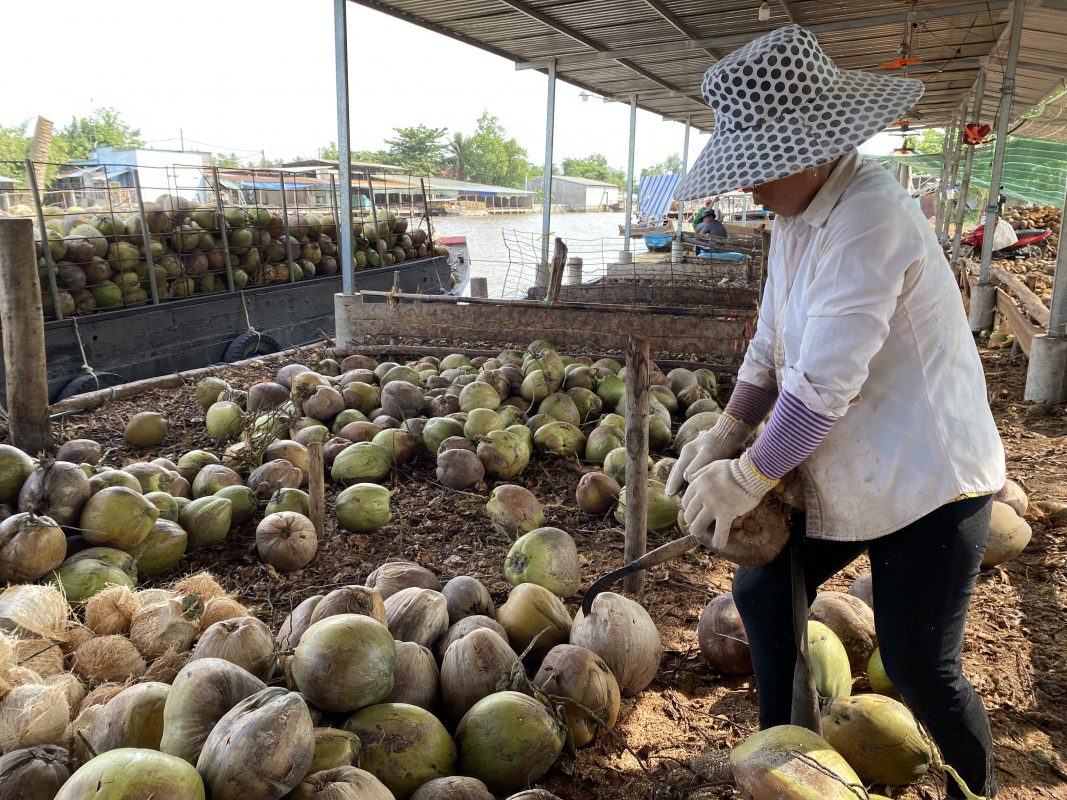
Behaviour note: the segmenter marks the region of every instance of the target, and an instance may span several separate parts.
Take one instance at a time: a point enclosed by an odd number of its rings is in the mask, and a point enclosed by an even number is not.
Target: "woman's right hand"
[[[703,432],[683,447],[668,479],[666,490],[668,495],[678,494],[686,483],[690,482],[701,469],[716,461],[736,457],[753,429],[729,415],[723,414],[712,429]]]

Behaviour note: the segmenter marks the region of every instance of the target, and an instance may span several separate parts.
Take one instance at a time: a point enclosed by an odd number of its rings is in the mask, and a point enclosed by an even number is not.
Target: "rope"
[[[245,292],[241,289],[240,295],[242,307],[246,322],[247,328],[247,332],[256,334],[257,338],[256,350],[258,350],[258,345],[262,339],[262,335],[259,331],[255,329],[251,321],[245,297]]]
[[[82,363],[81,367],[82,371],[92,376],[97,390],[101,389],[99,377],[92,367],[88,362],[86,353],[79,329],[77,316],[71,318],[73,323],[73,329],[82,359]],[[112,385],[110,400],[115,400],[115,387]]]

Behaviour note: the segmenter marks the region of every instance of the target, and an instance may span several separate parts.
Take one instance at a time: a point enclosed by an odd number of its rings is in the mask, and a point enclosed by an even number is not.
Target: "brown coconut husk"
[[[124,681],[143,675],[147,665],[131,641],[120,635],[109,635],[88,640],[77,649],[72,658],[72,667],[75,673],[91,683],[100,683],[112,681]]]
[[[176,596],[176,593],[168,589],[156,588],[151,588],[138,591],[134,593],[138,601],[140,607],[144,607],[171,599]]]
[[[772,495],[767,495],[752,511],[734,521],[726,543],[716,554],[736,564],[744,566],[762,566],[774,559],[785,546],[789,539],[789,520],[793,509]],[[681,510],[678,515],[678,524],[683,533],[689,534]]]
[[[171,684],[177,675],[188,662],[192,655],[191,651],[180,652],[175,650],[169,650],[153,661],[139,681],[153,681]]]
[[[27,584],[10,586],[0,594],[0,631],[11,633],[16,637],[39,638],[61,641],[66,640],[70,612],[70,608],[63,594],[52,586]]]
[[[36,745],[51,744],[62,745],[70,714],[64,688],[58,685],[27,684],[13,688],[0,703],[0,751],[6,752]]]
[[[44,679],[42,681],[45,685],[54,686],[52,685],[61,686],[65,691],[69,707],[71,710],[78,708],[81,703],[87,695],[87,689],[78,676],[71,672],[63,672]]]
[[[128,587],[115,585],[107,587],[86,601],[84,612],[85,626],[95,634],[100,636],[128,633],[133,616],[142,605],[136,596]]]
[[[68,636],[67,640],[61,643],[61,648],[68,659],[76,651],[78,647],[94,637],[93,632],[81,624],[73,623],[68,630]]]
[[[198,622],[198,628],[201,633],[217,622],[244,617],[251,616],[250,610],[230,595],[219,596],[206,601],[204,611]]]
[[[227,595],[226,591],[209,572],[201,572],[186,577],[176,582],[171,588],[177,595],[196,595],[205,603],[217,597],[222,597]]]
[[[18,641],[16,648],[16,658],[18,666],[30,669],[37,673],[40,677],[45,678],[60,674],[65,673],[64,654],[57,643],[41,639],[27,639]]]
[[[197,621],[205,609],[201,599],[195,595],[186,595],[140,609],[134,617],[131,625],[130,640],[145,659],[152,660],[160,657],[169,650],[185,651],[190,649],[198,633]]]

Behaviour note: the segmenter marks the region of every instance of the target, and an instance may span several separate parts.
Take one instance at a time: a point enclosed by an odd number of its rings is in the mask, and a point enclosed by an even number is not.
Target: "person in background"
[[[727,405],[714,427],[683,447],[666,485],[667,494],[682,494],[681,505],[690,533],[715,553],[726,541],[743,548],[744,534],[732,542],[731,526],[796,468],[806,511],[792,516],[790,544],[767,565],[737,568],[732,594],[747,634],[756,680],[761,729],[790,723],[797,657],[794,622],[803,618],[820,585],[864,553],[870,558],[877,637],[886,674],[974,795],[996,796],[992,736],[983,701],[961,671],[967,612],[989,535],[991,495],[1005,484],[1005,453],[989,406],[983,369],[954,279],[933,230],[904,189],[879,165],[862,161],[857,148],[913,106],[924,90],[921,81],[836,67],[811,32],[793,24],[762,36],[717,62],[704,76],[702,90],[717,119],[711,140],[676,193],[680,199],[713,196],[740,187],[776,216],[767,257],[767,279],[756,326]],[[950,778],[946,793],[958,799],[966,794]]]
[[[998,208],[998,216],[1002,216],[1004,212],[1004,208],[1006,204],[1007,200],[1006,196],[1004,193],[1004,185],[999,187],[997,202]]]
[[[724,244],[728,236],[728,232],[722,222],[718,220],[716,213],[712,208],[703,218],[699,225],[697,225],[695,230],[698,235],[711,237],[717,240],[714,244],[719,245]],[[716,252],[719,248],[715,246],[709,247],[704,247],[697,245],[695,251],[698,256],[704,252]]]
[[[692,220],[694,230],[696,230],[697,226],[702,222],[705,216],[713,213],[712,207],[713,203],[712,199],[709,198],[705,200],[704,206],[695,213]]]

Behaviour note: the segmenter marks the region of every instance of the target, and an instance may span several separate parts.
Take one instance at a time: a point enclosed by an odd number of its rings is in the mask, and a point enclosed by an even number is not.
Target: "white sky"
[[[336,139],[332,0],[187,0],[169,5],[143,0],[33,0],[4,0],[0,6],[0,29],[4,30],[7,75],[0,98],[0,125],[14,125],[40,114],[53,120],[58,127],[101,106],[114,106],[152,147],[178,149],[181,129],[187,148],[219,152],[264,151],[268,158],[315,157],[318,148]],[[543,163],[546,77],[533,71],[518,72],[510,62],[443,36],[351,3],[348,12],[353,149],[378,149],[394,128],[423,124],[471,133],[482,110],[489,110],[527,150],[533,163]],[[614,167],[626,168],[629,106],[597,100],[581,101],[578,88],[559,81],[556,96],[555,162],[600,151]],[[683,126],[639,110],[635,162],[637,171],[682,150]],[[865,150],[887,152],[899,140],[880,134]],[[693,134],[689,160],[695,159],[708,137]]]

